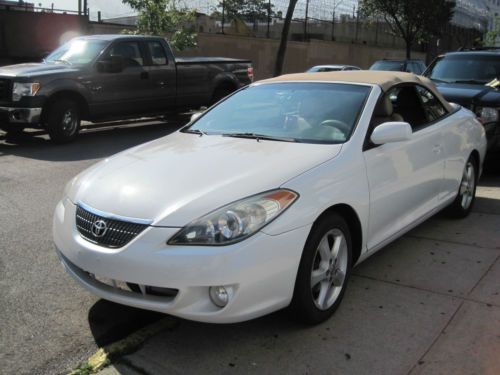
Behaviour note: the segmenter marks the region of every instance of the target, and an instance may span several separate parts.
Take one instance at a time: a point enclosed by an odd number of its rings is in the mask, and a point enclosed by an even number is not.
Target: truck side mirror
[[[98,72],[105,73],[118,73],[124,70],[124,60],[122,56],[112,56],[107,59],[99,61],[98,61],[96,65]]]

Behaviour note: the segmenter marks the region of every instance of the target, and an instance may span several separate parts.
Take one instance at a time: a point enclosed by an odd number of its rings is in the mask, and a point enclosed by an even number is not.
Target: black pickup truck
[[[0,67],[0,128],[8,132],[17,132],[29,127],[41,127],[47,130],[52,140],[57,143],[69,142],[77,137],[81,120],[96,122],[113,119],[120,119],[182,111],[209,105],[253,81],[253,69],[250,61],[225,58],[175,58],[166,40],[160,37],[116,35],[95,35],[76,38],[56,49],[41,63],[22,64]]]
[[[447,101],[456,103],[473,111],[484,125],[488,141],[488,150],[500,151],[500,80],[500,49],[486,48],[447,53],[435,59],[423,74],[432,80]]]

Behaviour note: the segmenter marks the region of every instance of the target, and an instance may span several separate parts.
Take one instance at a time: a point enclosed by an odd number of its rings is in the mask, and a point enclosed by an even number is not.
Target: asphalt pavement
[[[499,374],[500,367],[500,159],[492,159],[478,189],[475,210],[466,220],[453,221],[439,214],[379,252],[355,269],[342,305],[330,320],[316,327],[299,326],[283,311],[249,322],[231,325],[213,325],[185,321],[100,300],[82,289],[65,274],[54,253],[51,231],[53,210],[68,180],[82,170],[99,160],[127,148],[168,134],[187,121],[185,117],[173,121],[110,124],[85,131],[75,143],[62,146],[52,145],[41,131],[15,138],[7,138],[0,131],[0,328],[0,374],[51,374],[66,373],[86,362],[101,348],[115,348],[112,365],[102,369],[102,374],[254,373],[329,374]]]

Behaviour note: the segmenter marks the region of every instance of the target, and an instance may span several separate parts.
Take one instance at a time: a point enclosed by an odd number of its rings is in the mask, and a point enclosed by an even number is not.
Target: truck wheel
[[[352,257],[352,246],[349,228],[345,220],[339,214],[331,213],[321,219],[314,225],[306,242],[298,270],[293,297],[290,308],[294,318],[306,324],[317,324],[326,320],[332,315],[339,305],[345,292],[351,269]]]
[[[211,104],[214,104],[218,102],[236,90],[233,87],[229,86],[220,86],[215,89],[212,97]]]
[[[71,142],[77,137],[79,132],[81,119],[80,110],[76,102],[70,99],[62,99],[54,102],[48,109],[48,113],[46,119],[46,124],[47,130],[52,141],[57,144],[61,144]]]

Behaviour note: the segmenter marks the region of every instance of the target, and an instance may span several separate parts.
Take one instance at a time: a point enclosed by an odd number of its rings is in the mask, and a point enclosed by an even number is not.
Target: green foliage
[[[492,30],[486,33],[483,43],[483,45],[488,46],[495,46],[496,44],[497,39],[500,35],[500,18],[499,16],[495,16],[494,18]]]
[[[196,46],[196,34],[192,25],[195,20],[195,11],[184,8],[178,10],[175,0],[122,0],[124,4],[139,12],[138,16],[137,29],[136,34],[155,35],[163,36],[168,34],[170,43],[176,50],[182,50],[187,48]]]
[[[388,23],[395,34],[400,36],[405,40],[407,47],[407,56],[409,59],[411,52],[411,47],[417,42],[423,42],[428,41],[431,36],[439,36],[442,32],[444,27],[452,19],[454,10],[456,4],[454,0],[362,0],[360,11],[363,16],[370,17],[382,17]]]
[[[268,20],[269,1],[265,0],[225,0],[223,1],[219,1],[218,7],[221,14],[223,5],[224,7],[225,18],[228,20],[238,19],[251,22]],[[273,14],[272,9],[273,5],[271,3],[271,14]]]

